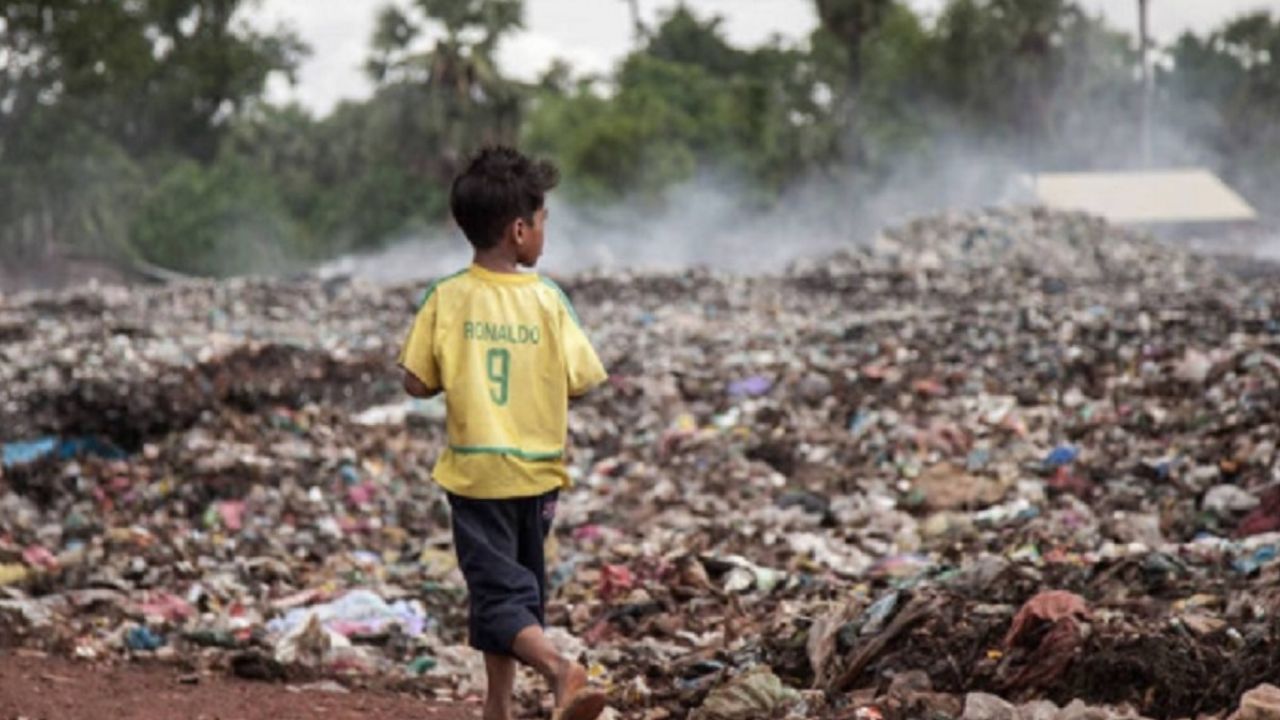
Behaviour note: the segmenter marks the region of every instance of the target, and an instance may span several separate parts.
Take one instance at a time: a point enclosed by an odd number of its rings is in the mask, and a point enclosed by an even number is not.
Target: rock
[[[1078,699],[1065,706],[1058,714],[1056,720],[1146,720],[1131,711],[1098,706],[1090,706]]]
[[[926,470],[913,483],[914,488],[923,495],[923,504],[926,510],[933,512],[964,509],[971,510],[979,510],[1000,501],[1004,494],[1004,489],[999,482],[989,478],[973,475],[948,463],[941,463]]]
[[[826,375],[814,372],[807,374],[799,384],[797,390],[801,398],[806,402],[812,404],[817,404],[831,396],[833,388],[831,381]]]
[[[1018,712],[1014,705],[997,696],[979,692],[973,692],[966,695],[961,720],[1019,720]]]
[[[1242,696],[1239,709],[1231,716],[1230,720],[1280,720],[1280,687],[1270,684],[1262,684],[1247,692]]]
[[[1046,700],[1040,700],[1027,703],[1019,706],[1017,710],[1018,720],[1057,720],[1060,710],[1053,702]]]

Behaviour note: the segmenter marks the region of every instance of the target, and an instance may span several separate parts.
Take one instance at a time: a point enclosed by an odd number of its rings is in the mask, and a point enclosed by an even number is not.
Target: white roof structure
[[[1247,222],[1257,220],[1257,212],[1245,200],[1210,171],[1203,169],[1179,169],[1156,171],[1119,172],[1048,173],[1029,177],[1037,202],[1054,209],[1082,211],[1103,217],[1112,222],[1124,224],[1169,224]]]

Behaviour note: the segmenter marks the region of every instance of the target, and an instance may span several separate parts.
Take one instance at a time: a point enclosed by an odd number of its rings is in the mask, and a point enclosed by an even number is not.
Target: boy
[[[566,297],[554,283],[519,268],[534,268],[542,252],[546,219],[545,194],[558,184],[558,169],[546,162],[534,162],[509,147],[483,149],[453,182],[450,201],[453,217],[475,249],[472,267],[430,285],[400,356],[406,392],[419,398],[446,393],[448,447],[438,460],[432,476],[449,493],[455,546],[469,593],[469,641],[485,655],[488,685],[484,720],[510,720],[517,659],[533,667],[548,680],[555,694],[555,719],[593,720],[605,709],[605,695],[588,688],[585,668],[559,654],[543,633],[546,590],[543,544],[551,528],[559,489],[569,484],[564,462],[568,400],[603,382],[607,376]]]

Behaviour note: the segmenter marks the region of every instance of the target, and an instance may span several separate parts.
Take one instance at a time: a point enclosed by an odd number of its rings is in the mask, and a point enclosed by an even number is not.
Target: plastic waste
[[[776,716],[790,706],[801,701],[799,692],[785,686],[777,676],[766,666],[757,665],[744,671],[710,693],[702,704],[690,714],[690,720],[752,720]]]
[[[125,632],[125,643],[129,649],[137,651],[153,651],[158,649],[166,643],[164,637],[156,633],[146,626],[134,625]]]
[[[427,629],[428,618],[417,601],[400,600],[389,604],[376,594],[367,590],[354,590],[331,602],[291,610],[283,616],[267,623],[267,629],[273,633],[290,634],[314,620],[326,630],[346,638],[380,635],[395,625],[410,636],[419,636]]]
[[[730,383],[728,387],[728,393],[734,397],[757,397],[768,394],[773,387],[773,380],[764,376],[753,376]]]
[[[784,687],[820,689],[789,710],[793,716],[956,717],[967,689],[981,687],[1005,699],[1081,699],[1080,716],[1115,717],[1114,694],[1148,717],[1222,716],[1257,679],[1241,674],[1280,652],[1270,621],[1280,535],[1280,430],[1271,415],[1280,387],[1280,284],[1259,265],[1250,277],[1099,219],[1025,207],[925,216],[823,256],[746,277],[711,271],[601,270],[563,279],[612,379],[574,404],[568,429],[570,478],[556,516],[548,627],[584,641],[572,649],[613,693],[621,717],[684,717],[753,663],[766,662]],[[429,476],[443,442],[443,401],[407,401],[391,361],[424,287],[300,276],[100,288],[0,298],[0,325],[48,329],[5,339],[0,370],[0,440],[10,461],[0,471],[0,641],[105,662],[129,653],[123,636],[131,623],[149,626],[182,662],[279,680],[287,673],[276,653],[321,675],[379,671],[393,684],[416,676],[439,695],[483,693],[483,659],[463,644],[467,597],[451,546],[447,500]],[[1095,615],[1022,611],[1049,588],[1085,598]],[[927,690],[906,680],[930,658],[947,664]],[[1145,669],[1133,691],[1112,682],[1116,666]],[[1152,663],[1153,646],[1210,662]],[[96,437],[120,454],[73,442]],[[36,632],[28,616],[50,620]]]

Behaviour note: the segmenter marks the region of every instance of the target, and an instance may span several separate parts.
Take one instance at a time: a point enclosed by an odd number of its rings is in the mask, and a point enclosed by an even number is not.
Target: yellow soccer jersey
[[[564,292],[551,281],[534,274],[495,273],[475,265],[430,285],[400,355],[400,364],[430,389],[445,391],[448,446],[435,465],[433,477],[447,490],[461,496],[484,499],[535,496],[569,484],[564,459],[569,397],[580,395],[608,378]]]

